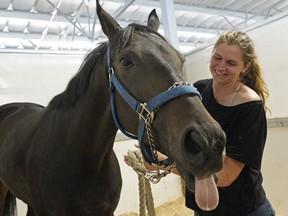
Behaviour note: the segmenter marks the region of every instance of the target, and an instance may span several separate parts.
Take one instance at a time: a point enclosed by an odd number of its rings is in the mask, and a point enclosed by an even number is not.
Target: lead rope
[[[156,173],[152,171],[147,171],[144,165],[143,157],[140,150],[132,151],[128,151],[127,155],[124,155],[124,159],[133,169],[138,175],[139,200],[139,216],[146,216],[146,209],[147,207],[148,216],[156,216],[153,197],[151,188],[150,181],[155,184],[159,182],[162,178],[171,173],[172,169],[176,167],[174,162],[166,171],[160,172],[160,168],[159,164],[157,151],[153,137],[151,126],[151,115],[148,115],[145,122],[145,126],[149,143],[153,157],[157,164],[153,164],[156,168]]]
[[[138,176],[139,197],[139,216],[146,216],[146,209],[147,207],[148,216],[156,216],[153,197],[150,183],[148,179],[142,174],[146,171],[144,164],[143,159],[141,152],[138,150],[136,151],[128,151],[127,155],[124,156],[124,158],[127,162],[133,169],[133,170],[137,172]]]

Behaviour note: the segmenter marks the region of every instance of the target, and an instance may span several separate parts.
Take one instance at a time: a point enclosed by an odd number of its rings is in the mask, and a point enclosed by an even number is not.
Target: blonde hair
[[[266,106],[266,101],[269,95],[267,87],[262,75],[262,70],[256,54],[254,48],[254,44],[252,40],[248,35],[241,31],[229,31],[224,33],[219,37],[214,46],[213,52],[217,46],[222,43],[226,43],[229,45],[237,45],[241,48],[243,57],[244,64],[247,68],[246,73],[241,73],[239,79],[242,83],[246,85],[255,91],[260,97],[263,102],[265,110],[269,110]]]

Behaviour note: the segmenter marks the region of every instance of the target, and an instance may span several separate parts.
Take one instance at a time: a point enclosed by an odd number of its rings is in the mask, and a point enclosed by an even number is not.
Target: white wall
[[[287,126],[282,128],[268,128],[268,135],[265,149],[263,162],[262,167],[264,181],[263,184],[266,191],[268,197],[275,208],[278,216],[287,216],[288,214],[287,196],[288,190],[288,161],[287,157],[288,147],[288,130]]]
[[[72,56],[52,55],[26,54],[14,54],[0,53],[0,105],[3,104],[16,101],[17,102],[32,102],[47,105],[53,96],[63,91],[71,77],[76,73],[82,61],[83,56],[70,55]]]
[[[267,102],[268,107],[272,110],[272,114],[267,116],[269,118],[288,118],[288,108],[287,104],[288,98],[288,75],[287,71],[288,67],[287,55],[288,41],[288,18],[284,18],[282,19],[271,23],[256,29],[247,32],[254,41],[258,56],[263,68],[264,77],[269,89],[270,96]],[[288,215],[287,197],[288,191],[288,162],[287,158],[288,146],[288,127],[279,127],[277,128],[268,128],[268,136],[264,156],[263,165],[264,185],[268,196],[277,211],[277,215]],[[209,62],[212,50],[212,46],[192,53],[186,57],[185,69],[185,73],[190,83],[192,83],[200,79],[211,77],[209,70]]]
[[[12,102],[32,102],[41,104],[46,106],[53,97],[64,90],[72,77],[77,71],[84,57],[75,55],[68,56],[56,55],[22,54],[12,54],[0,53],[0,105]],[[135,212],[139,212],[138,179],[137,174],[123,162],[123,156],[130,150],[135,150],[134,144],[137,142],[133,140],[115,142],[114,148],[120,164],[123,180],[123,184],[121,196],[119,204],[115,214],[117,216],[123,213]],[[152,185],[155,207],[165,202],[177,199],[182,194],[179,177],[172,174],[160,181],[157,185]],[[26,215],[26,205],[19,201],[18,215],[22,216]]]

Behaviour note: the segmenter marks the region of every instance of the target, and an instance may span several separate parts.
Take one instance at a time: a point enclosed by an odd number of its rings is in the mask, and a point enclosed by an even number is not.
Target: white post
[[[173,46],[177,49],[179,49],[179,42],[177,32],[177,27],[175,15],[174,10],[174,4],[173,0],[160,0],[161,4],[162,19],[164,31],[165,38],[170,41]]]

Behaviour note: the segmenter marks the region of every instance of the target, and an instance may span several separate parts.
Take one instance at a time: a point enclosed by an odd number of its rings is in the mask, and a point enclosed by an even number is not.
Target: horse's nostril
[[[203,150],[199,144],[200,140],[199,139],[197,143],[196,141],[198,136],[199,137],[198,133],[192,132],[190,132],[186,135],[185,140],[185,147],[187,152],[191,154],[196,155],[198,154]]]

